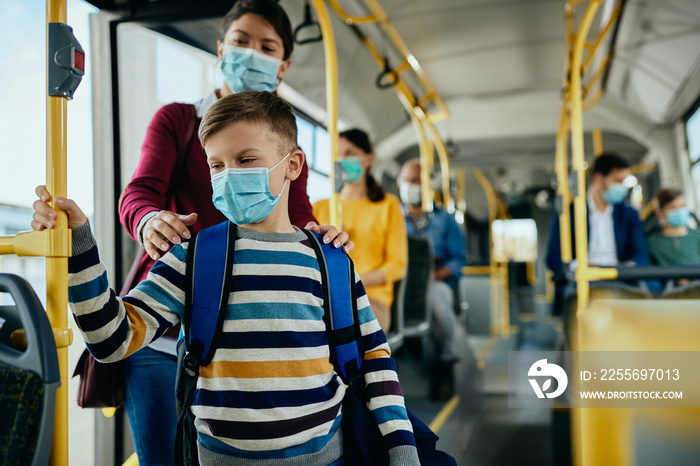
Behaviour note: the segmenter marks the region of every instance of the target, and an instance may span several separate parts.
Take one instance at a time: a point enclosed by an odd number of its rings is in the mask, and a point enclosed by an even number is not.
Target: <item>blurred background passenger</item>
[[[629,190],[624,184],[625,179],[631,174],[629,162],[616,154],[603,154],[595,159],[592,171],[592,180],[587,192],[588,222],[588,261],[590,265],[603,266],[634,265],[648,265],[649,259],[644,236],[644,228],[635,209],[625,203]],[[546,262],[549,268],[556,272],[562,268],[560,245],[559,217],[555,216],[551,224]],[[575,244],[574,229],[572,224],[572,244]]]
[[[428,238],[432,246],[435,268],[428,290],[428,298],[431,309],[431,336],[436,348],[437,357],[433,366],[430,397],[435,400],[448,400],[454,393],[454,366],[457,361],[456,335],[458,327],[454,303],[454,285],[461,275],[462,269],[466,264],[466,234],[452,216],[442,209],[435,207],[432,212],[424,212],[422,208],[421,172],[420,161],[413,158],[404,164],[398,181],[401,199],[405,209],[407,230],[409,234]]]
[[[700,232],[689,228],[688,225],[691,218],[691,214],[685,202],[685,198],[680,190],[673,188],[666,188],[658,191],[656,196],[657,206],[655,213],[661,227],[660,231],[651,234],[647,239],[648,247],[652,262],[659,265],[686,265],[693,264],[700,265]]]
[[[592,178],[587,193],[588,257],[589,266],[643,266],[649,264],[649,257],[644,234],[644,227],[636,210],[625,203],[629,189],[623,183],[631,173],[629,162],[617,154],[605,153],[596,158],[591,170]],[[559,216],[555,214],[550,227],[546,259],[547,267],[553,271],[556,284],[554,310],[555,316],[563,311],[566,276],[561,257]],[[576,245],[573,209],[571,204],[571,244]],[[575,246],[572,251],[574,257],[569,267],[572,272],[577,266]]]
[[[373,310],[384,332],[388,335],[391,324],[391,308],[393,300],[394,283],[405,276],[407,264],[407,244],[405,223],[399,200],[396,196],[385,192],[370,173],[374,160],[372,145],[367,134],[358,128],[340,133],[339,146],[339,155],[345,182],[340,194],[341,208],[341,228],[352,238],[356,248],[352,255],[356,270],[363,282]],[[322,225],[330,222],[330,210],[329,199],[315,202],[312,213]]]

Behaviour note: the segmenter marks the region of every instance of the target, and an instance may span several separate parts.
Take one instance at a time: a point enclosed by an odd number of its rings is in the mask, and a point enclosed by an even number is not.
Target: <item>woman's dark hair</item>
[[[287,60],[293,52],[294,38],[290,21],[284,9],[279,5],[278,1],[270,0],[238,0],[224,17],[220,31],[219,40],[223,43],[227,32],[233,22],[245,14],[250,13],[257,14],[266,20],[275,30],[282,40],[283,44],[284,52],[283,60]]]
[[[656,195],[657,202],[660,209],[664,209],[666,205],[667,205],[683,194],[681,191],[675,188],[663,188],[658,191]]]
[[[368,154],[373,153],[373,149],[369,137],[364,131],[357,129],[350,129],[339,134],[339,137],[346,139],[366,153]],[[374,177],[370,174],[370,169],[368,169],[365,178],[368,198],[373,202],[381,202],[385,197],[385,192],[382,186],[378,184]]]

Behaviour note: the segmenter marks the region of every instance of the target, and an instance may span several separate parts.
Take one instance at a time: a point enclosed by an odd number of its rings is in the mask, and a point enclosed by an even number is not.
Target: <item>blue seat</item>
[[[0,292],[9,293],[15,304],[0,306],[0,414],[0,465],[40,466],[48,464],[52,439],[56,390],[60,384],[60,379],[56,346],[50,323],[41,303],[31,287],[24,279],[12,274],[0,274]],[[26,347],[18,348],[11,334],[22,329],[26,338]]]

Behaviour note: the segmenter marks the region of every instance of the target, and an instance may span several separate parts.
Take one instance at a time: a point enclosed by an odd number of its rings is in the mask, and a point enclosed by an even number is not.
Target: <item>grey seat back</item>
[[[428,289],[434,268],[434,261],[432,247],[428,239],[408,234],[408,265],[403,299],[404,309],[404,333],[406,337],[419,336],[427,333],[430,328],[431,313],[428,298]]]
[[[52,437],[56,389],[60,384],[60,378],[55,340],[48,318],[41,303],[31,287],[24,279],[12,274],[0,274],[0,292],[10,293],[15,304],[0,306],[0,395],[0,465],[48,465]],[[12,344],[12,334],[21,329],[26,337],[26,348],[18,348]]]

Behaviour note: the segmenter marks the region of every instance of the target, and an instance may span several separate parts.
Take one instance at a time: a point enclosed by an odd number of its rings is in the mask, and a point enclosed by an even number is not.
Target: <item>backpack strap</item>
[[[343,381],[352,387],[359,386],[364,386],[364,379],[360,370],[363,356],[360,327],[358,314],[354,266],[353,261],[340,249],[333,248],[330,244],[323,244],[322,235],[302,229],[307,236],[317,256],[321,272],[324,301],[324,319],[326,323],[332,363]]]
[[[201,231],[196,235],[188,251],[186,278],[186,299],[183,323],[186,353],[184,364],[186,368],[192,370],[197,366],[205,366],[210,363],[216,348],[227,306],[232,272],[236,235],[236,226],[228,220],[219,224]]]

